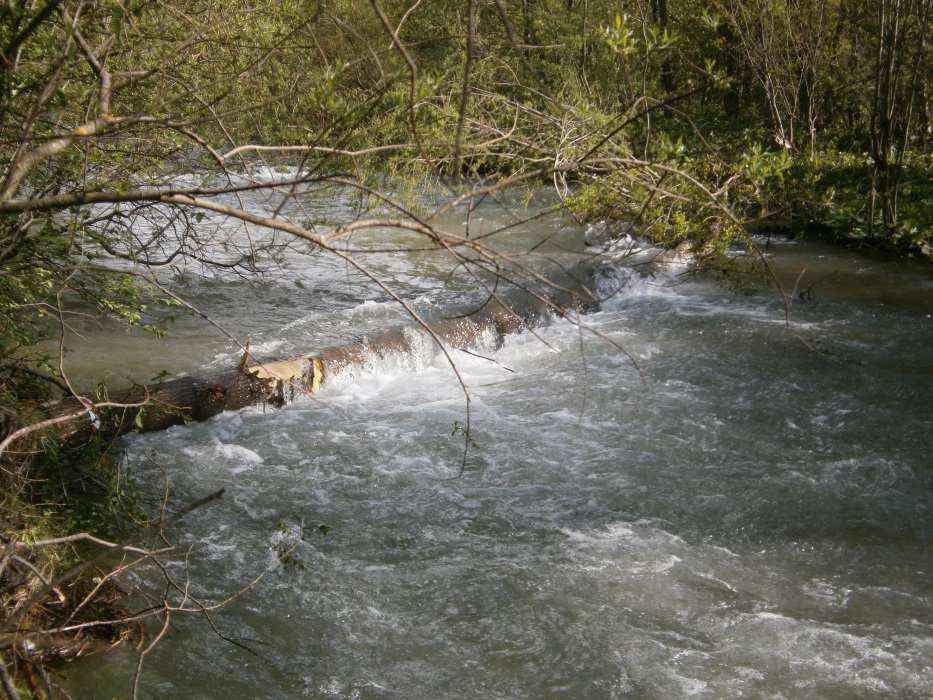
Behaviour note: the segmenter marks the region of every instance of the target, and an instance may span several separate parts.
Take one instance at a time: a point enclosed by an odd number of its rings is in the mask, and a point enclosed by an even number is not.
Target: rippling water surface
[[[248,410],[127,440],[126,463],[148,494],[158,499],[166,473],[179,504],[225,487],[225,498],[188,516],[172,536],[195,547],[190,574],[200,597],[215,601],[268,569],[261,583],[217,615],[218,628],[256,653],[222,642],[205,623],[185,619],[147,659],[142,698],[607,698],[744,697],[811,698],[930,697],[933,693],[933,351],[933,277],[923,268],[891,266],[818,246],[786,243],[772,247],[773,260],[790,285],[806,266],[799,291],[816,282],[786,328],[780,297],[762,285],[732,289],[700,277],[676,284],[673,273],[646,278],[620,270],[609,276],[623,290],[586,322],[635,356],[641,372],[612,345],[563,321],[483,350],[493,361],[462,353],[455,358],[472,395],[472,447],[461,477],[463,394],[444,359],[428,348],[418,357],[383,359],[280,411]],[[232,280],[188,281],[193,300],[251,334],[254,345],[274,356],[348,340],[401,319],[398,309],[329,260],[313,257],[259,287]],[[121,339],[132,370],[204,371],[233,361],[238,353],[223,340],[189,323],[157,358],[131,337]],[[373,262],[424,308],[437,307],[443,295],[442,263],[434,258],[386,254]],[[124,696],[136,659],[124,651],[90,660],[69,672],[80,698]],[[566,221],[547,220],[510,234],[524,246],[543,231],[559,242],[580,236]],[[74,363],[91,369],[95,359],[77,352]],[[486,225],[502,223],[489,208]]]

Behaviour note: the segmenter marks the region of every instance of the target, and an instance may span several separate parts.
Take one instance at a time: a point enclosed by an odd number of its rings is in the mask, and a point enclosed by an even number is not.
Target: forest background
[[[63,571],[87,570],[88,551],[61,536],[90,532],[119,539],[142,518],[101,437],[66,444],[41,428],[50,402],[73,396],[86,402],[91,420],[109,402],[106,386],[82,397],[65,370],[61,338],[70,312],[105,314],[162,335],[165,317],[186,304],[151,277],[118,273],[105,261],[123,258],[149,271],[186,259],[251,275],[275,257],[281,238],[219,259],[199,226],[205,212],[221,213],[338,254],[312,222],[263,215],[217,201],[246,189],[269,189],[285,200],[301,187],[351,186],[369,195],[374,219],[338,223],[334,229],[384,225],[389,210],[396,225],[421,232],[433,246],[448,246],[450,240],[421,219],[418,190],[455,181],[471,192],[461,203],[510,187],[547,184],[557,192],[561,207],[582,222],[623,221],[657,244],[716,254],[758,232],[821,237],[887,254],[933,258],[933,56],[928,45],[931,0],[320,0],[4,0],[0,6],[0,431],[3,444],[0,579],[4,617],[0,649],[6,694],[43,667],[14,643],[24,629],[55,626],[63,613],[46,605]],[[257,165],[290,165],[289,175],[245,184],[232,178]],[[69,596],[79,601],[90,591],[76,572]]]

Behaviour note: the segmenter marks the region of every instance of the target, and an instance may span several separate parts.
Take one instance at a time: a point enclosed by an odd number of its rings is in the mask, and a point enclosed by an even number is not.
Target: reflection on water
[[[147,660],[143,697],[358,698],[426,698],[919,697],[933,694],[933,465],[931,451],[933,306],[929,271],[874,263],[818,246],[787,244],[773,248],[775,262],[791,288],[802,266],[817,285],[795,304],[792,329],[784,327],[781,299],[765,288],[732,292],[701,278],[671,286],[671,277],[614,276],[627,287],[587,322],[631,351],[644,370],[641,375],[615,347],[560,320],[539,332],[509,338],[502,349],[485,348],[496,363],[464,354],[457,363],[471,390],[474,446],[459,480],[465,401],[441,357],[393,358],[329,384],[321,394],[274,413],[250,410],[127,440],[127,464],[154,498],[161,494],[164,467],[180,503],[226,487],[225,499],[190,516],[173,534],[200,553],[191,570],[201,598],[217,598],[271,566],[261,585],[217,616],[223,632],[255,649],[257,656],[219,640],[206,625],[185,620]],[[307,288],[296,297],[294,279],[255,288],[238,310],[228,307],[243,291],[232,282],[206,284],[198,303],[236,322],[273,356],[333,342],[399,319],[398,311],[364,288],[336,284],[338,272],[316,259],[300,272]],[[136,661],[125,651],[74,666],[70,679],[80,698],[124,696]],[[236,355],[221,339],[208,341],[192,325],[161,359],[174,370],[201,371]],[[437,262],[389,255],[380,264],[424,306],[433,305]],[[283,566],[275,553],[284,540],[302,565]],[[559,231],[564,221],[537,223]]]

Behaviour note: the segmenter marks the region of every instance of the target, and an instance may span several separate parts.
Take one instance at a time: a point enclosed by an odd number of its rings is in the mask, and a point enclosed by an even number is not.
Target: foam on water
[[[190,567],[200,597],[217,600],[269,568],[267,578],[218,617],[224,633],[256,647],[263,661],[217,641],[211,630],[181,619],[177,635],[146,658],[148,697],[470,698],[923,697],[933,693],[933,551],[929,424],[933,386],[912,364],[929,352],[930,324],[911,309],[831,299],[795,308],[795,326],[785,329],[781,299],[759,288],[733,293],[702,280],[615,269],[602,277],[598,290],[612,299],[584,322],[633,353],[641,372],[611,344],[563,319],[507,339],[499,349],[491,335],[471,350],[489,359],[451,350],[471,396],[471,434],[465,439],[465,397],[446,360],[428,336],[412,329],[413,354],[371,353],[365,365],[330,378],[322,391],[277,412],[256,408],[128,440],[127,466],[158,501],[166,472],[181,503],[225,487],[225,498],[191,515],[172,535],[202,552]],[[255,347],[274,353],[355,340],[379,329],[393,313],[384,301],[347,293],[316,310],[300,308],[258,320]],[[125,665],[91,660],[78,670],[95,692],[120,696],[136,664],[128,655]],[[410,282],[415,287],[420,269],[410,260],[393,260]],[[337,279],[339,271],[324,265],[323,277]],[[255,295],[279,293],[275,284]]]

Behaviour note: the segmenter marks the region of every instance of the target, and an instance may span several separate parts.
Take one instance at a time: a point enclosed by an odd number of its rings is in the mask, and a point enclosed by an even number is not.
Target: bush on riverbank
[[[914,152],[906,153],[899,173],[898,220],[890,226],[872,215],[871,162],[866,154],[830,149],[790,156],[784,149],[762,147],[761,142],[743,142],[739,150],[728,144],[717,151],[722,159],[711,158],[705,153],[688,154],[684,149],[680,158],[667,160],[675,167],[705,183],[729,183],[723,202],[745,223],[749,232],[828,240],[869,252],[925,257],[933,261],[933,180],[928,176],[933,169],[933,155]],[[651,205],[649,190],[643,189],[629,199],[627,207],[613,189],[611,176],[604,182],[584,183],[570,200],[572,208],[582,220],[620,219],[640,221],[644,233],[658,245],[674,245],[688,238],[711,245],[727,244],[737,237],[738,231],[725,225],[724,217],[701,209],[687,199],[692,193],[683,191],[683,199],[666,210]],[[662,135],[659,140],[671,139]]]

